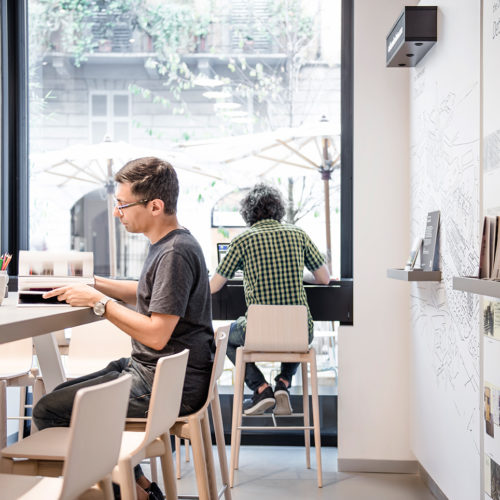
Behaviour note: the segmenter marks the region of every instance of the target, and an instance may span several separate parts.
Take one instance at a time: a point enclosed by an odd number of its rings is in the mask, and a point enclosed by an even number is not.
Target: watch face
[[[101,316],[104,314],[105,310],[105,305],[101,302],[97,302],[94,306],[94,308],[93,308],[96,315]]]

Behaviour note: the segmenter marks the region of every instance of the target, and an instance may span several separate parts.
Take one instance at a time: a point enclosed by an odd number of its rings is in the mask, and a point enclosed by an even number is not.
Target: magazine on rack
[[[66,252],[19,251],[18,306],[25,306],[68,305],[64,302],[59,302],[56,297],[48,299],[43,299],[43,294],[53,289],[73,284],[85,284],[92,285],[94,281],[93,274],[93,252],[78,252],[74,251]]]
[[[424,271],[434,271],[439,270],[439,231],[440,211],[428,212],[425,234],[423,244],[421,259],[421,266]]]
[[[404,269],[408,271],[413,271],[416,267],[416,263],[419,256],[421,256],[421,250],[423,242],[423,238],[419,237],[414,242],[409,256]]]

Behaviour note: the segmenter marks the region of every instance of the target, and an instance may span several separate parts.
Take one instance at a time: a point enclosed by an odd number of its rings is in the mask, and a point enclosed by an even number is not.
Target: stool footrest
[[[240,430],[271,430],[273,431],[278,430],[312,430],[315,428],[312,426],[238,426],[237,429]]]
[[[304,413],[299,413],[285,414],[279,415],[272,413],[262,413],[264,414],[256,415],[250,415],[242,414],[243,419],[244,418],[260,418],[264,417],[271,418],[287,418],[294,417],[299,418],[304,417]]]

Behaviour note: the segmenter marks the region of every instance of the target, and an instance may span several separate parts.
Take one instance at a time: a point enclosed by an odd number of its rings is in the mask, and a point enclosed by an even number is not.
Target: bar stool
[[[231,442],[230,475],[230,487],[234,486],[234,471],[239,465],[239,452],[242,430],[272,431],[289,430],[304,430],[306,454],[306,466],[310,469],[310,431],[314,430],[316,454],[318,487],[322,487],[321,446],[316,358],[316,351],[308,345],[308,320],[306,307],[302,305],[250,305],[248,309],[245,345],[237,349],[236,358],[236,377],[234,391]],[[258,415],[262,417],[268,415],[273,418],[274,426],[255,426],[242,424],[243,413],[242,408],[244,389],[244,379],[246,363],[260,361],[300,362],[302,368],[303,394],[303,413],[291,413],[295,417],[303,417],[303,426],[279,426],[276,422],[276,416],[272,414]],[[310,364],[313,422],[310,426],[307,367]]]
[[[8,418],[20,418],[18,438],[22,438],[24,424],[24,420],[30,417],[24,417],[26,388],[34,385],[37,369],[33,367],[33,342],[31,338],[27,338],[21,340],[0,345],[0,449],[6,446],[7,430],[7,415],[6,411],[7,401],[7,387],[17,387],[21,388],[20,402],[20,416]]]
[[[217,500],[223,495],[226,500],[231,500],[231,494],[229,486],[223,426],[217,382],[222,373],[227,346],[229,329],[229,325],[218,329],[215,335],[216,349],[210,382],[206,402],[199,410],[192,414],[179,417],[170,431],[174,436],[191,441],[194,466],[198,488],[198,499],[203,500]],[[208,418],[208,406],[210,406],[212,414],[212,421],[215,435],[222,481],[222,487],[218,492],[217,487],[213,462],[212,447]],[[193,498],[192,494],[178,497],[181,498]]]

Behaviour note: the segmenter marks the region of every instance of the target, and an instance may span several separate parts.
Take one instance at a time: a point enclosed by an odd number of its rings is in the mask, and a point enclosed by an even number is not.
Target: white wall
[[[441,269],[444,277],[441,284],[411,285],[412,329],[412,382],[410,387],[413,424],[412,451],[446,496],[454,500],[479,498],[480,479],[479,358],[479,300],[476,296],[452,290],[452,276],[475,275],[478,270],[480,194],[479,184],[480,158],[480,3],[467,0],[427,0],[419,5],[438,5],[438,42],[411,73],[410,90],[411,104],[411,232],[413,236],[423,235],[427,211],[441,210]]]
[[[399,0],[354,0],[354,221],[354,327],[341,327],[339,334],[339,453],[339,469],[344,470],[384,470],[383,462],[394,460],[414,460],[410,447],[409,408],[409,283],[386,279],[386,269],[405,265],[409,250],[409,104],[408,99],[409,69],[385,68],[385,38],[406,2]]]
[[[479,302],[473,296],[452,290],[452,276],[476,273],[478,264],[480,196],[480,88],[480,3],[467,0],[421,1],[421,5],[438,5],[438,42],[415,69],[385,68],[385,37],[406,2],[393,0],[354,0],[354,326],[340,328],[339,344],[339,469],[344,470],[384,470],[383,463],[389,461],[386,470],[391,470],[391,459],[410,465],[416,457],[446,496],[454,500],[478,498],[480,489],[479,348]],[[441,210],[441,257],[442,283],[411,284],[385,278],[386,268],[404,265],[410,243],[415,236],[423,236],[427,211]]]

